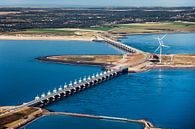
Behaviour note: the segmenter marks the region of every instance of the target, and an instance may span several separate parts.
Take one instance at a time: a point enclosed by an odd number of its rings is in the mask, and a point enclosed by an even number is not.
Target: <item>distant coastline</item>
[[[104,39],[102,39],[97,35],[101,34],[117,39],[123,38],[126,36],[130,35],[153,34],[174,33],[194,33],[195,31],[195,22],[190,23],[188,22],[155,22],[149,23],[145,22],[147,23],[141,23],[123,24],[119,24],[112,28],[105,27],[93,28],[50,28],[30,29],[25,31],[9,32],[1,32],[0,35],[0,40],[61,40],[90,41],[101,41]]]
[[[59,50],[52,46],[47,49],[46,45],[40,46],[34,48],[27,45],[30,50],[23,48],[24,44],[20,44],[23,46],[13,47],[10,52],[13,54],[26,55],[26,53],[20,52],[20,49],[34,54],[28,56],[31,58],[38,55],[34,50],[39,49],[38,53],[41,52],[41,57],[37,57],[36,60],[52,63],[57,63],[78,65],[99,66],[103,71],[74,81],[54,89],[52,92],[43,93],[41,96],[37,95],[32,101],[25,102],[21,105],[13,106],[0,107],[0,128],[19,128],[24,127],[28,124],[37,120],[42,117],[52,115],[57,115],[90,118],[95,119],[137,123],[143,125],[145,129],[157,129],[150,121],[143,119],[134,120],[134,119],[106,116],[98,116],[90,114],[84,114],[64,112],[54,112],[44,109],[45,106],[54,102],[73,95],[91,87],[97,85],[120,75],[130,73],[142,72],[154,69],[159,69],[186,68],[195,69],[195,54],[162,54],[163,42],[160,42],[166,35],[161,38],[157,38],[159,41],[160,46],[156,50],[160,49],[160,54],[156,54],[143,51],[118,41],[128,35],[175,33],[195,33],[195,18],[194,16],[195,8],[190,7],[186,8],[177,7],[179,8],[143,7],[121,8],[57,8],[37,8],[33,7],[21,8],[15,8],[13,12],[13,7],[3,8],[0,4],[0,16],[2,17],[0,25],[0,40],[51,40],[57,41],[58,40],[62,41],[66,40],[71,41],[87,41],[104,42],[125,52],[123,54],[109,55],[104,54],[96,55],[59,55],[43,56],[45,51],[53,50],[58,53],[66,53],[75,48],[69,49],[69,46],[65,46],[67,49]],[[24,71],[13,71],[17,73],[18,79],[22,79],[18,75],[19,72],[32,73],[36,73],[28,76],[28,79],[23,79],[29,84],[35,84],[31,82],[31,76],[36,80],[36,77],[40,78],[37,73],[44,77],[46,74],[41,63],[40,62],[41,67],[31,69],[31,65],[24,65]],[[55,80],[60,77],[55,73],[60,73],[64,70],[54,67],[56,68],[51,70],[56,72],[47,73],[53,75],[51,79],[47,76],[48,84],[52,84],[49,81]],[[84,46],[84,53],[93,49]],[[143,116],[148,116],[147,111],[144,107],[144,105],[140,105],[146,112]],[[7,89],[13,91],[24,87],[13,87],[16,89]],[[66,75],[70,71],[65,71],[66,72],[59,75],[61,76]],[[154,104],[144,99],[143,99],[147,104]],[[103,52],[110,52],[106,47]],[[145,93],[145,88],[143,91],[139,91],[138,93]],[[141,82],[138,78],[135,83],[139,83]],[[5,41],[3,41],[3,44],[10,45]],[[10,57],[16,59],[17,59],[18,55],[16,56]],[[144,80],[142,83],[146,84],[147,80]],[[75,50],[76,54],[81,49]],[[96,46],[93,50],[95,50],[99,47]],[[12,62],[7,62],[13,65],[13,59]],[[7,80],[10,80],[10,73]],[[149,114],[148,118],[153,119]],[[186,39],[181,41],[186,43]],[[104,48],[102,47],[100,42],[100,49]],[[80,73],[74,73],[79,76]],[[131,94],[135,96],[140,94]],[[9,60],[9,56],[5,58]],[[82,70],[78,69],[77,71],[79,72]],[[152,78],[148,78],[149,82]],[[124,91],[128,91],[128,89],[124,89]],[[152,100],[149,96],[148,100]],[[134,101],[130,106],[134,105]],[[29,71],[27,70],[33,70],[33,72]],[[134,85],[135,81],[131,84]],[[84,70],[88,72],[88,69]],[[153,93],[151,97],[154,97]],[[67,69],[72,70],[72,68]],[[10,98],[9,96],[5,98]]]

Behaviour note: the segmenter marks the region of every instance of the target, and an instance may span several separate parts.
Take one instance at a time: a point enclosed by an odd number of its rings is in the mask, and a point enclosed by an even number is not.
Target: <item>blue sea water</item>
[[[194,124],[195,116],[195,99],[194,101],[195,93],[195,70],[186,70],[155,70],[143,73],[129,74],[121,76],[111,81],[102,84],[85,92],[82,92],[76,95],[58,102],[54,104],[47,107],[48,109],[56,111],[60,111],[73,112],[94,114],[99,115],[103,115],[123,117],[136,119],[140,119],[144,118],[149,120],[158,126],[167,128],[171,127],[179,129],[183,129]]]
[[[72,129],[143,129],[143,125],[142,125],[135,123],[115,122],[117,121],[115,121],[101,120],[85,118],[69,117],[65,116],[61,116],[57,115],[59,116],[51,116],[43,117],[37,121],[32,124],[28,125],[27,128],[30,129],[57,129],[67,129],[65,128]]]
[[[165,45],[169,46],[169,48],[164,48],[163,53],[164,54],[174,54],[178,53],[185,54],[194,54],[195,52],[195,33],[178,33],[176,34],[168,34],[163,40]],[[145,51],[153,53],[159,53],[159,51],[155,52],[154,52],[157,48],[159,45],[158,41],[155,39],[153,38],[161,37],[165,35],[163,34],[146,34],[142,35],[132,35],[124,37],[119,40],[126,44],[142,50]]]
[[[162,127],[178,129],[191,129],[195,128],[194,122],[195,118],[195,78],[195,69],[178,69],[174,70],[168,69],[163,70],[154,70],[142,73],[128,74],[122,76],[70,97],[64,99],[46,107],[48,109],[55,111],[61,111],[83,113],[98,115],[104,115],[140,119],[144,118],[149,120],[154,123],[157,127]],[[40,62],[33,59],[39,56],[66,54],[119,54],[123,52],[103,43],[99,43],[67,41],[0,41],[0,105],[12,105],[19,104],[23,102],[31,100],[35,96],[60,85],[67,81],[73,80],[82,76],[94,73],[100,71],[100,67],[96,67],[72,65],[56,64]],[[52,129],[55,127],[63,128],[80,129],[105,129],[110,128],[114,129],[118,128],[125,129],[127,128],[138,129],[142,126],[135,124],[126,124],[107,121],[102,121],[79,118],[58,116],[51,116],[49,117],[45,117],[25,127],[31,129],[40,129],[47,128]],[[194,45],[192,40],[190,40],[188,35],[186,34],[188,41],[192,42],[185,42],[184,48],[188,44]],[[192,46],[189,53],[193,52],[195,50]],[[176,53],[181,49],[177,49],[173,51]],[[147,35],[150,39],[154,35]],[[144,49],[149,51],[151,49]],[[133,41],[128,41],[129,43]]]
[[[81,77],[95,73],[101,70],[100,67],[84,66],[74,65],[54,64],[42,62],[35,60],[36,57],[43,56],[51,55],[72,54],[117,54],[122,53],[118,50],[114,49],[110,46],[104,43],[87,42],[75,41],[0,41],[0,105],[15,105],[20,104],[24,102],[32,100],[37,94],[41,94],[49,90],[53,90],[56,86],[57,89],[61,83],[63,86],[65,82],[74,81],[74,79],[78,79]]]

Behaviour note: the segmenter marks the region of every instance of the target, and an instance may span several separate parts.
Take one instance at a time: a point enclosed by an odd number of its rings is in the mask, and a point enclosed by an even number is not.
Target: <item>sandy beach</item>
[[[0,40],[70,40],[89,41],[95,40],[97,38],[94,36],[48,36],[44,35],[46,36],[38,35],[0,35]]]

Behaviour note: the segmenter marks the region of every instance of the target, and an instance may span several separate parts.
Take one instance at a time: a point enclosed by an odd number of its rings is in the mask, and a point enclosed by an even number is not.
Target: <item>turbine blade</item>
[[[157,52],[160,48],[160,46],[158,46],[158,48],[153,52]]]
[[[168,35],[166,34],[159,39],[162,40]]]
[[[164,45],[161,46],[165,47],[170,48],[170,46]]]
[[[162,46],[163,45],[163,41],[161,40],[159,40],[159,44]]]

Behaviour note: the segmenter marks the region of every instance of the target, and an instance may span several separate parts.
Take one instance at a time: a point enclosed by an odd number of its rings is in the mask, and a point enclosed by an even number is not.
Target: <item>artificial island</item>
[[[195,54],[172,54],[168,55],[163,53],[157,54],[149,53],[127,45],[122,43],[118,39],[126,35],[135,34],[170,33],[187,32],[191,32],[195,30],[195,24],[192,22],[180,22],[176,21],[172,22],[146,22],[140,21],[140,23],[123,24],[107,25],[95,27],[93,26],[89,28],[50,28],[28,29],[24,30],[20,28],[16,31],[11,31],[12,27],[2,29],[9,29],[0,35],[0,40],[80,40],[101,42],[105,42],[112,46],[125,52],[124,54],[118,55],[50,55],[41,57],[37,57],[36,60],[49,62],[56,63],[75,64],[82,65],[93,65],[102,67],[103,71],[99,73],[95,73],[91,76],[80,78],[80,79],[65,85],[41,95],[42,96],[36,96],[34,100],[26,102],[21,105],[15,106],[7,106],[1,107],[0,114],[0,128],[18,128],[23,126],[30,122],[39,118],[46,115],[62,115],[69,116],[84,117],[98,119],[103,119],[127,122],[134,122],[142,124],[145,129],[152,129],[157,128],[152,123],[148,121],[143,119],[137,120],[107,116],[99,116],[87,114],[83,114],[63,112],[51,112],[43,108],[47,105],[53,103],[62,99],[65,97],[69,97],[75,94],[97,85],[104,82],[112,79],[126,73],[130,73],[141,72],[146,71],[151,69],[166,68],[195,68]],[[19,15],[22,13],[19,11],[17,12],[4,12],[0,14],[1,15],[10,15],[15,14]],[[160,44],[159,49],[163,47],[162,40],[165,36],[158,39]],[[44,12],[45,10],[36,9],[29,12]],[[141,19],[137,19],[138,21]]]

